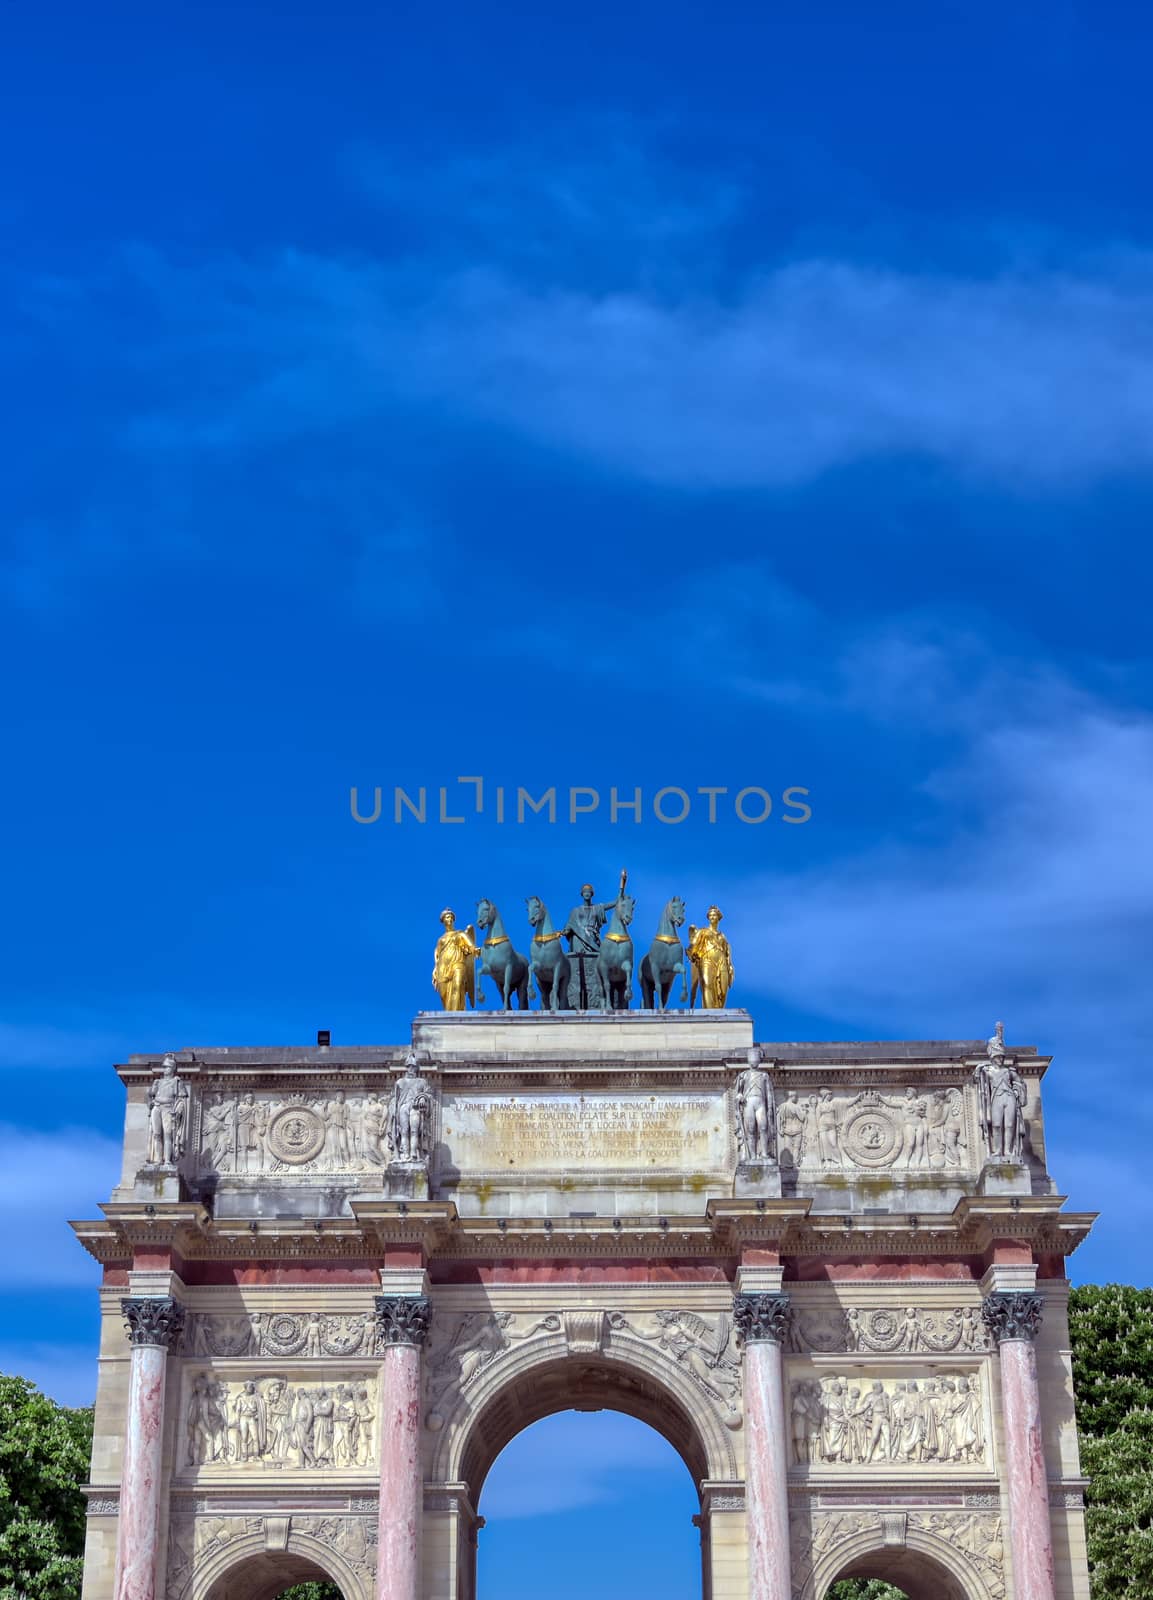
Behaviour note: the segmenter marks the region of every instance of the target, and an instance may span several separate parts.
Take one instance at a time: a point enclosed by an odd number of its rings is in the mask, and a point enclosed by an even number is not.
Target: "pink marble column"
[[[379,1296],[376,1301],[378,1340],[383,1352],[381,1379],[380,1509],[376,1600],[419,1600],[420,1553],[423,1482],[420,1444],[422,1347],[428,1335],[432,1305],[426,1296]]]
[[[997,1346],[999,1355],[1004,1443],[1009,1506],[1009,1530],[1013,1572],[1012,1600],[1054,1600],[1055,1593],[1047,1474],[1044,1457],[1034,1341],[1041,1322],[1042,1300],[1036,1293],[994,1292],[988,1295],[983,1306],[983,1318]]]
[[[168,1351],[180,1334],[184,1316],[183,1307],[172,1298],[123,1299],[122,1306],[132,1347],[120,1495],[114,1600],[156,1600],[160,1501],[163,1473],[163,1439]]]
[[[744,1412],[746,1463],[746,1513],[749,1543],[749,1600],[792,1600],[789,1542],[786,1431],[784,1406],[782,1348],[791,1316],[789,1296],[779,1293],[738,1294],[734,1304],[735,1319],[744,1344]]]

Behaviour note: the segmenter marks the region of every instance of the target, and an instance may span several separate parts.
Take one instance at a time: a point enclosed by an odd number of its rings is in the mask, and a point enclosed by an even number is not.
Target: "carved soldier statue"
[[[760,1162],[773,1160],[776,1127],[772,1084],[768,1073],[761,1063],[761,1050],[756,1045],[748,1051],[747,1064],[736,1079],[736,1132],[741,1162]]]
[[[389,1150],[394,1161],[419,1163],[427,1158],[431,1125],[432,1091],[429,1082],[420,1075],[415,1053],[410,1051],[406,1058],[404,1075],[397,1081],[393,1091],[389,1113],[387,1137]]]
[[[586,883],[581,888],[581,903],[572,909],[561,932],[569,940],[571,969],[569,992],[569,1008],[575,1010],[602,1010],[605,1004],[597,971],[597,961],[601,946],[601,930],[618,901],[595,903],[593,885]],[[624,893],[627,881],[627,872],[622,870],[617,899]]]
[[[188,1087],[178,1076],[174,1055],[168,1054],[163,1059],[162,1076],[151,1084],[148,1098],[149,1122],[148,1165],[174,1165],[184,1153],[187,1127]]]
[[[994,1035],[987,1041],[987,1059],[975,1069],[979,1101],[980,1123],[990,1155],[1006,1160],[1019,1161],[1023,1157],[1025,1134],[1024,1106],[1027,1098],[1026,1087],[1010,1057],[1005,1052],[1003,1022],[997,1022]]]

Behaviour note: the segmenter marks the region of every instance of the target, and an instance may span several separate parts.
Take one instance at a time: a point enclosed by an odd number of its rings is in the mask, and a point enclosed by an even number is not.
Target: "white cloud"
[[[495,424],[616,471],[674,488],[790,487],[853,463],[911,455],[966,474],[1036,490],[1153,469],[1153,261],[1140,258],[1058,271],[1014,271],[981,279],[919,274],[824,259],[798,260],[767,268],[733,291],[580,290],[539,285],[500,266],[469,269],[343,261],[290,252],[262,263],[222,260],[200,269],[180,269],[148,253],[132,258],[137,285],[164,310],[181,307],[182,338],[157,340],[152,359],[201,363],[213,351],[230,354],[231,394],[213,386],[213,417],[161,414],[136,419],[131,435],[138,444],[230,448],[250,439],[311,431],[371,418],[397,402]]]
[[[37,1286],[95,1285],[100,1271],[68,1228],[68,1219],[86,1219],[99,1214],[95,1201],[110,1194],[120,1172],[121,1150],[119,1143],[93,1130],[73,1127],[52,1131],[0,1124],[0,1144],[6,1155],[0,1167],[0,1211],[8,1225],[5,1249],[0,1254],[0,1288],[27,1288]]]

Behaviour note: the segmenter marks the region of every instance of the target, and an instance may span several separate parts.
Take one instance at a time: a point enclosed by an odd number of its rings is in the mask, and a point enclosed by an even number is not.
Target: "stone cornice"
[[[879,1254],[914,1258],[982,1255],[1001,1239],[1020,1241],[1036,1254],[1069,1255],[1086,1237],[1096,1216],[1092,1213],[1064,1213],[1060,1195],[962,1199],[950,1214],[892,1212],[879,1215],[813,1212],[811,1199],[711,1199],[696,1217],[523,1218],[461,1217],[452,1201],[393,1201],[367,1196],[351,1200],[352,1216],[331,1218],[213,1219],[199,1202],[127,1203],[104,1206],[105,1220],[71,1224],[86,1250],[105,1265],[129,1262],[138,1249],[171,1248],[187,1260],[332,1259],[378,1259],[388,1247],[419,1247],[429,1259],[588,1258],[634,1259],[737,1256],[746,1247],[773,1249],[783,1256],[865,1258]]]

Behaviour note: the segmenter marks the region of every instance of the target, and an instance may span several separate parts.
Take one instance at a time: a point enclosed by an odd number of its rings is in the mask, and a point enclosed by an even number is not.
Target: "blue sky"
[[[94,1272],[61,1226],[109,1191],[122,1101],[109,1064],[132,1050],[199,1044],[402,1040],[427,987],[438,910],[493,896],[522,935],[525,894],[564,912],[585,876],[607,891],[627,864],[643,931],[675,891],[696,918],[719,897],[760,1038],[978,1037],[1003,1015],[1009,1038],[1057,1056],[1046,1087],[1052,1167],[1073,1205],[1105,1212],[1073,1275],[1149,1283],[1148,1058],[1153,698],[1147,624],[1153,484],[1153,251],[1146,71],[1153,21],[1139,5],[1016,4],[578,5],[125,4],[102,9],[48,2],[12,18],[0,81],[8,171],[1,203],[6,466],[2,617],[7,909],[0,1015],[8,1250],[0,1270],[0,1364],[86,1399],[93,1374]],[[576,823],[354,824],[348,789],[449,786],[464,773],[510,789],[594,785],[605,804]],[[777,801],[767,823],[652,820],[653,791],[762,785]],[[606,816],[612,786],[647,797],[643,822]],[[786,825],[780,797],[790,784],[810,790],[811,821]]]

